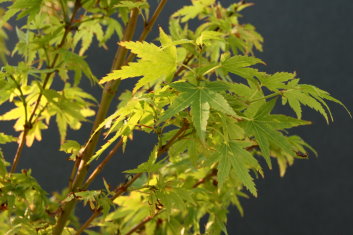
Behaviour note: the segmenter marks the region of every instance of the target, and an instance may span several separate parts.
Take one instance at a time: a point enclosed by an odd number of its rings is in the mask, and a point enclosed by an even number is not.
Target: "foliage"
[[[243,215],[239,198],[247,197],[247,192],[258,197],[254,179],[264,175],[260,161],[263,157],[268,167],[272,169],[273,160],[277,160],[282,176],[295,159],[308,158],[308,150],[315,151],[298,136],[289,134],[289,128],[311,124],[302,119],[302,107],[306,106],[319,112],[328,123],[333,120],[327,101],[343,104],[328,93],[312,85],[302,84],[295,73],[280,72],[268,74],[259,70],[264,62],[254,56],[254,50],[262,50],[263,39],[252,25],[239,23],[240,12],[253,4],[241,2],[232,4],[226,8],[214,0],[193,0],[170,17],[169,29],[159,28],[158,44],[144,41],[167,1],[161,0],[151,17],[149,1],[71,0],[7,0],[6,10],[0,12],[0,57],[4,64],[0,73],[0,104],[12,103],[12,108],[0,116],[0,121],[13,121],[15,130],[21,133],[18,138],[0,132],[0,145],[18,141],[18,149],[12,164],[7,163],[1,153],[0,172],[1,234],[69,234],[76,233],[98,234],[94,227],[98,227],[101,234],[173,234],[219,234],[225,232],[229,205],[235,205]],[[50,198],[31,175],[31,170],[14,173],[25,144],[29,147],[42,138],[42,132],[49,127],[51,120],[55,120],[61,139],[61,150],[70,155],[69,159],[75,161],[68,188]],[[116,152],[130,143],[136,131],[156,136],[158,140],[146,161],[135,168],[126,171],[128,179],[114,189],[109,185],[117,183],[104,181],[105,189],[92,190],[89,186]],[[100,47],[107,48],[106,43],[113,35],[117,35],[120,41],[111,72],[101,79],[95,77],[84,57],[91,44],[97,42]],[[9,20],[14,17],[18,19],[25,18],[25,23],[16,27],[18,41],[11,53],[19,55],[24,60],[12,65],[7,63],[8,52],[4,43],[7,38],[5,28],[10,29]],[[87,122],[91,116],[95,118],[91,134],[83,144],[66,138],[68,128],[79,131],[83,122]],[[111,115],[107,117],[107,111],[120,83],[124,79],[137,79],[134,89],[120,94],[120,103]],[[81,226],[72,212],[79,200],[93,211],[92,217]],[[89,79],[93,85],[104,87],[101,101],[96,109],[97,100],[80,86],[82,77]],[[138,41],[132,41],[138,16],[142,18],[145,26]],[[293,109],[294,117],[275,113],[274,108],[280,103]],[[100,161],[99,166],[88,173],[88,167],[94,159]],[[105,143],[97,149],[98,140],[104,129]],[[199,25],[194,31],[190,29],[189,22]],[[204,228],[200,221],[204,218],[208,219]]]

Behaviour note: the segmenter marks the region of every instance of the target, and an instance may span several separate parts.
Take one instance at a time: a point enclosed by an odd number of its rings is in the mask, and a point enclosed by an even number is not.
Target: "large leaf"
[[[272,100],[260,107],[259,111],[256,114],[252,119],[245,122],[244,127],[247,133],[254,136],[265,159],[269,167],[272,168],[270,157],[270,144],[279,148],[290,155],[295,156],[295,152],[293,151],[293,147],[288,140],[279,130],[281,130],[297,126],[310,124],[310,122],[300,120],[282,115],[272,115],[270,114],[275,104],[276,100]]]
[[[126,41],[119,44],[129,49],[141,59],[136,62],[130,62],[127,66],[123,66],[120,70],[115,70],[102,79],[99,83],[104,83],[112,80],[121,79],[125,79],[135,77],[142,77],[136,85],[134,89],[135,91],[140,88],[146,85],[152,85],[159,81],[163,81],[169,77],[175,72],[177,63],[176,64],[177,58],[176,47],[172,44],[172,40],[166,35],[162,29],[160,29],[160,34],[161,48],[153,44],[145,42],[130,42]]]
[[[181,92],[181,94],[175,99],[173,103],[160,119],[158,123],[160,123],[174,116],[186,108],[190,106],[191,110],[192,121],[197,133],[202,141],[205,141],[205,136],[210,107],[220,112],[233,116],[238,117],[238,116],[228,103],[226,99],[220,94],[215,92],[207,87],[202,85],[198,86],[193,85],[189,83],[183,82],[178,82],[170,85],[172,87]]]

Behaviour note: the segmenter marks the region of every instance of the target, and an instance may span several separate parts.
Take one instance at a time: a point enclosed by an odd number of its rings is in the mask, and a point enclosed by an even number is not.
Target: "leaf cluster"
[[[1,233],[16,234],[47,234],[61,226],[67,234],[84,231],[90,234],[98,234],[86,226],[98,226],[101,234],[132,234],[137,231],[146,234],[225,234],[229,206],[235,205],[243,216],[240,198],[247,198],[248,194],[257,197],[256,179],[264,176],[263,166],[271,168],[276,160],[282,176],[295,159],[307,159],[310,151],[317,154],[300,136],[290,134],[290,128],[312,124],[302,118],[302,108],[306,106],[320,113],[328,124],[333,119],[327,101],[343,104],[328,93],[312,85],[303,84],[295,73],[281,72],[270,74],[260,71],[266,63],[254,56],[255,50],[261,51],[263,39],[252,25],[240,23],[241,12],[252,4],[241,1],[226,8],[214,0],[194,0],[170,16],[169,29],[159,29],[159,36],[155,42],[125,40],[133,25],[136,13],[145,22],[145,32],[149,31],[160,8],[149,18],[149,1],[74,0],[18,0],[10,4],[0,21],[2,27],[12,17],[27,20],[24,25],[16,27],[18,41],[12,52],[24,58],[16,66],[6,63],[6,49],[0,50],[0,57],[5,63],[0,72],[0,104],[10,103],[13,108],[0,115],[0,121],[13,121],[15,130],[21,133],[18,139],[19,145],[12,170],[26,142],[28,146],[42,139],[42,132],[55,120],[60,137],[60,150],[70,155],[69,159],[75,162],[68,189],[50,199],[27,170],[20,173],[7,172],[7,162],[2,157],[0,164],[0,198],[1,208],[0,221]],[[90,189],[90,184],[121,146],[123,151],[135,138],[136,132],[144,132],[157,140],[150,154],[146,154],[146,160],[134,169],[126,170],[127,180],[114,189],[104,180],[104,190]],[[106,42],[115,35],[120,39],[118,54],[124,62],[101,79],[96,78],[85,59],[85,54],[94,42],[107,49]],[[136,83],[132,91],[126,91],[119,95],[120,103],[108,117],[100,117],[102,108],[108,110],[105,98],[124,79],[135,79]],[[85,143],[67,138],[68,127],[76,131],[92,116],[103,120],[95,124],[91,134]],[[90,207],[94,217],[80,228],[78,220],[58,208],[73,208],[79,200]],[[80,87],[82,77],[88,78],[93,85],[106,86],[96,115],[96,98]],[[293,111],[292,115],[278,114],[277,105],[288,105]],[[0,144],[15,142],[16,138],[0,132]],[[84,173],[93,160],[101,162],[86,178]],[[96,150],[97,138],[103,131],[104,143]],[[5,31],[0,29],[0,47],[6,37]],[[205,229],[200,223],[207,217]],[[197,23],[197,27],[192,31],[190,25]],[[159,7],[167,2],[162,0]]]

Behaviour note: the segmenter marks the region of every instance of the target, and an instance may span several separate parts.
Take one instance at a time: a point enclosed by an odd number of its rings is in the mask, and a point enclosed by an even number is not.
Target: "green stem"
[[[65,21],[68,19],[66,11],[66,8],[63,0],[61,0],[59,1],[62,9],[64,20],[65,18]]]

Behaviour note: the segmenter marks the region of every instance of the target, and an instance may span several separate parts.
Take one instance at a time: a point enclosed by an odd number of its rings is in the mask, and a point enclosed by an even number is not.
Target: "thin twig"
[[[114,190],[115,192],[115,193],[112,197],[111,199],[112,201],[118,197],[120,196],[127,191],[130,186],[140,177],[142,176],[142,173],[137,173],[139,174],[136,174],[128,181],[122,185],[121,185]]]
[[[189,128],[189,123],[185,122],[184,124],[172,138],[163,146],[158,150],[158,155],[157,153],[158,158],[160,156],[168,150],[174,143],[179,137],[180,136]]]
[[[105,166],[110,160],[117,152],[122,145],[123,143],[123,139],[120,139],[114,147],[104,159],[95,169],[88,178],[85,182],[81,188],[82,189],[86,189],[91,183],[98,175],[103,169]]]
[[[91,215],[89,219],[87,219],[85,223],[76,231],[75,235],[78,235],[82,233],[92,222],[101,212],[101,209],[97,209],[97,211],[96,209],[92,215]]]
[[[158,149],[157,157],[159,157],[163,154],[169,150],[169,149],[179,138],[189,127],[189,125],[188,123],[184,123],[184,124],[172,138],[163,146],[162,145],[160,149]],[[111,200],[113,200],[121,195],[125,192],[126,192],[129,187],[141,176],[142,176],[142,173],[137,173],[139,174],[134,175],[129,181],[124,184],[119,186],[115,189],[115,193]]]
[[[204,183],[210,179],[214,176],[217,175],[217,171],[218,173],[217,169],[212,169],[211,172],[204,177],[198,181],[193,185],[193,188],[197,188],[200,185]]]
[[[126,233],[125,235],[130,235],[132,234],[141,228],[147,223],[163,212],[163,210],[159,210],[158,212],[150,216],[148,216],[144,219],[138,224],[134,226],[131,230]]]
[[[174,75],[174,79],[178,77],[183,70],[185,70],[186,67],[184,66],[180,66],[178,70],[176,71]],[[191,56],[186,57],[182,63],[183,65],[187,65],[194,57],[194,55],[189,55]]]
[[[24,130],[20,136],[20,140],[14,159],[11,168],[10,173],[14,173],[18,164],[23,149],[26,141],[27,134],[29,130],[29,127],[26,125],[25,124]]]

